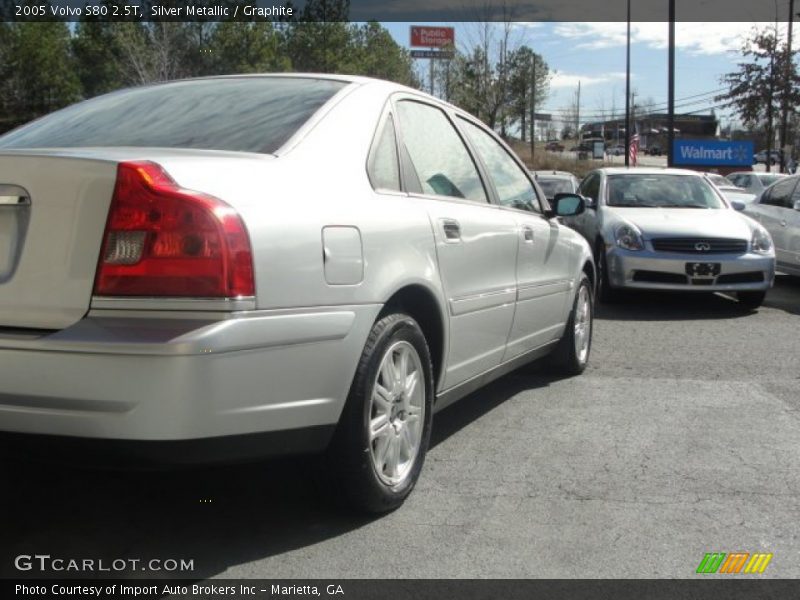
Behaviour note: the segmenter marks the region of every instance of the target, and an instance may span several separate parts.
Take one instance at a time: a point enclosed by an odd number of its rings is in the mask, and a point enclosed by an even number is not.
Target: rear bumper
[[[773,284],[775,272],[775,257],[749,253],[741,255],[717,254],[689,254],[657,252],[651,250],[629,251],[614,247],[607,252],[608,275],[611,286],[618,288],[714,292],[761,291],[769,289]],[[699,263],[719,263],[720,273],[712,278],[698,278],[687,275],[686,264]]]
[[[0,335],[0,432],[148,443],[153,450],[182,451],[203,440],[236,436],[269,433],[292,454],[295,441],[305,439],[311,443],[298,443],[297,451],[313,450],[338,421],[363,347],[380,305],[365,305],[294,310],[233,313],[222,319],[217,315],[174,316],[167,313],[130,317],[119,311],[97,311],[68,329],[31,339]]]

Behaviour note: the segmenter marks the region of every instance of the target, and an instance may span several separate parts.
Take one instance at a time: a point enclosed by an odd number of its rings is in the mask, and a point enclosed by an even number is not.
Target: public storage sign
[[[754,147],[752,141],[727,141],[676,139],[673,145],[673,164],[677,166],[681,165],[706,166],[749,166],[753,165]]]
[[[410,31],[410,45],[413,47],[441,47],[454,45],[454,27],[420,26],[411,26]]]

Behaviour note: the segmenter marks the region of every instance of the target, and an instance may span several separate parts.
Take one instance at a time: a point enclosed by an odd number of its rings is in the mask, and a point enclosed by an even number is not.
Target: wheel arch
[[[395,291],[385,303],[378,318],[382,317],[391,312],[401,311],[406,313],[417,321],[424,334],[430,351],[433,370],[434,386],[438,390],[443,379],[447,347],[446,338],[447,334],[445,314],[440,302],[433,291],[423,285],[416,283],[412,283],[404,286]]]

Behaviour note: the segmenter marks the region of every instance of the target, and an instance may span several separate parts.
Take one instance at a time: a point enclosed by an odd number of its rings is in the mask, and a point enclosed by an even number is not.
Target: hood
[[[747,218],[732,209],[687,209],[665,208],[622,208],[606,207],[616,220],[628,222],[636,226],[646,240],[662,237],[697,237],[751,239],[752,230]]]

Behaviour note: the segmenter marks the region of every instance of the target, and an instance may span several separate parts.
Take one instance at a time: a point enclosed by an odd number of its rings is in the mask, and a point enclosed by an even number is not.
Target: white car
[[[749,171],[733,172],[725,177],[736,186],[756,195],[760,194],[765,189],[785,176],[784,174],[771,172],[772,173]]]
[[[672,169],[648,169],[602,168],[589,173],[582,182],[579,191],[585,198],[588,210],[563,220],[582,234],[594,246],[598,270],[599,298],[611,301],[622,289],[641,289],[704,292],[735,292],[740,304],[750,309],[759,307],[774,279],[775,254],[771,237],[762,226],[732,208],[706,177],[695,171]]]
[[[16,447],[37,446],[56,458],[72,442],[104,454],[112,448],[174,462],[235,460],[268,454],[324,451],[332,484],[354,505],[376,513],[397,507],[411,491],[423,465],[435,412],[516,367],[546,355],[558,371],[577,375],[586,367],[591,345],[595,272],[591,251],[582,237],[560,224],[519,159],[490,129],[463,111],[417,91],[391,83],[355,77],[280,74],[188,80],[125,90],[74,105],[0,137],[0,428]],[[582,200],[572,198],[556,205],[559,216],[583,211]]]

